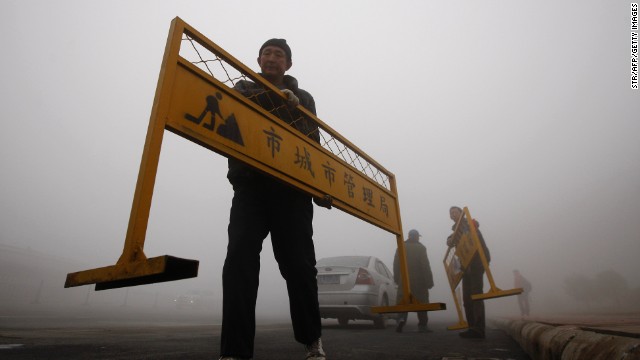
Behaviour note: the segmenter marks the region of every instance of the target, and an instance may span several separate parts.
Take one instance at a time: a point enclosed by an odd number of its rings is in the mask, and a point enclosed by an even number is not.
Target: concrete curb
[[[614,359],[635,360],[640,360],[640,339],[636,338],[601,334],[591,331],[586,331],[576,326],[555,326],[524,320],[492,319],[491,323],[496,327],[504,331],[513,338],[532,359],[539,360],[582,360],[586,359],[595,360],[610,360]]]

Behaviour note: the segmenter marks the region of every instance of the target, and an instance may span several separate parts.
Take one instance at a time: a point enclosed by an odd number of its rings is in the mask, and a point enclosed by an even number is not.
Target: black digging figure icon
[[[222,119],[224,120],[224,123],[219,125],[216,131],[217,134],[238,144],[244,146],[244,143],[234,113],[230,114],[225,120],[220,110],[219,101],[223,98],[221,92],[216,92],[215,96],[209,95],[205,98],[206,106],[198,118],[188,113],[184,114],[184,118],[198,125],[200,125],[208,114],[210,114],[210,121],[201,126],[213,132],[215,130],[216,114]]]

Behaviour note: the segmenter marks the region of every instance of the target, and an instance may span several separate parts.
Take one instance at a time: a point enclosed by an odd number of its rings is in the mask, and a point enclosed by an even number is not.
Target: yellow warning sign
[[[310,189],[333,198],[336,206],[395,232],[399,229],[396,196],[349,165],[297,130],[247,99],[237,91],[201,73],[200,69],[181,59],[177,67],[172,88],[166,126],[169,130],[221,153],[244,161],[278,178],[304,190]]]

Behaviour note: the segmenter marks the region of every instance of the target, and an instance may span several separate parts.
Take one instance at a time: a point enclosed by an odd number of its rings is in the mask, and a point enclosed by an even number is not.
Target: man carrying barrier
[[[485,338],[485,326],[484,299],[495,298],[520,294],[523,290],[519,288],[508,290],[502,290],[496,287],[489,267],[490,257],[489,251],[479,230],[479,223],[471,217],[468,208],[462,209],[453,205],[450,209],[450,217],[454,221],[453,232],[447,239],[448,250],[443,261],[451,289],[459,320],[458,324],[448,327],[449,330],[469,329],[459,334],[462,338]],[[465,311],[466,321],[463,317],[458,298],[456,294],[456,289],[461,281],[463,290],[463,303]],[[486,272],[491,287],[487,293],[483,293],[483,277]]]
[[[96,283],[96,290],[101,290],[184,279],[197,276],[199,261],[165,255],[148,259],[143,251],[163,136],[165,129],[230,159],[235,159],[252,168],[323,202],[396,235],[404,295],[397,305],[373,308],[372,312],[383,313],[443,310],[447,307],[442,303],[423,304],[411,294],[406,259],[395,176],[315,116],[313,112],[294,102],[289,94],[249,68],[180,19],[175,17],[171,26],[150,119],[130,216],[123,252],[115,265],[67,274],[65,288]],[[261,85],[264,90],[250,99],[235,88],[242,80]],[[309,129],[319,133],[305,133],[297,119],[305,119],[318,125]],[[292,107],[296,115],[294,119],[284,120],[281,113],[289,112]]]

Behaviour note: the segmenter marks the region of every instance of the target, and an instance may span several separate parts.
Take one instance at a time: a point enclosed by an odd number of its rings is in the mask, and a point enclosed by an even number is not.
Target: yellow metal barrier
[[[400,306],[373,309],[378,312],[441,310],[445,308],[444,304],[419,304],[410,293],[395,176],[302,106],[292,110],[284,106],[286,95],[179,18],[175,18],[171,25],[152,109],[132,206],[123,252],[115,265],[67,274],[65,287],[95,284],[97,290],[175,280],[197,276],[198,262],[166,255],[147,259],[143,249],[164,131],[167,130],[224,156],[238,159],[251,166],[316,197],[331,196],[335,207],[396,235],[400,258],[404,297]],[[232,88],[240,80],[248,80],[261,84],[266,91],[248,99]],[[295,122],[303,117],[318,123],[319,134],[305,134],[295,128]],[[307,135],[320,139],[320,143],[314,142]],[[291,124],[282,119],[295,119]]]
[[[449,330],[454,330],[467,328],[468,324],[465,319],[462,311],[459,296],[457,296],[456,291],[464,275],[464,269],[466,269],[475,256],[479,256],[490,284],[490,288],[488,292],[481,294],[472,295],[472,300],[482,300],[520,294],[524,289],[518,288],[507,290],[502,290],[496,286],[488,263],[487,258],[477,233],[476,226],[467,207],[464,207],[462,217],[457,221],[453,235],[452,233],[454,246],[448,248],[443,261],[445,269],[458,315],[459,323],[448,327]]]

